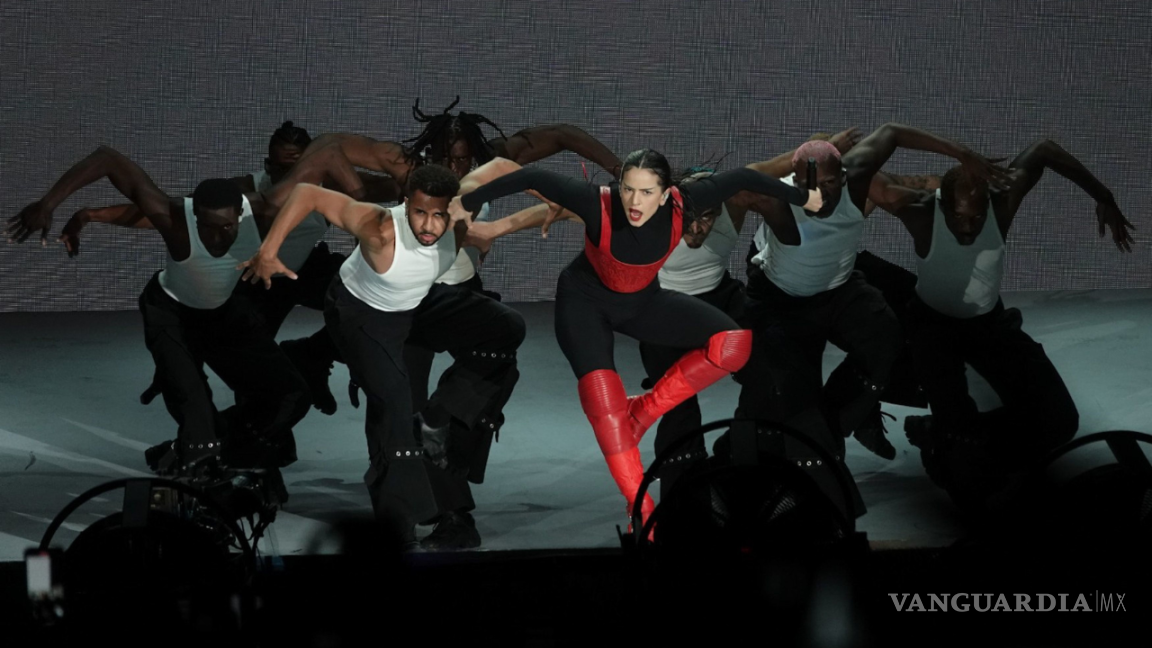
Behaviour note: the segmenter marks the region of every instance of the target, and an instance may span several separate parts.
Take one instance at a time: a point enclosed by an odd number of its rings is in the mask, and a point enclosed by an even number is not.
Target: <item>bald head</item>
[[[842,196],[843,176],[840,152],[830,142],[819,140],[810,140],[799,147],[792,157],[793,181],[796,186],[811,189],[818,189],[823,193],[824,207],[818,212],[810,213],[818,217],[824,217],[831,214],[836,208]],[[816,160],[816,187],[807,187],[807,166],[810,159]]]
[[[948,170],[941,179],[940,194],[940,206],[945,218],[945,223],[961,245],[972,244],[983,228],[987,215],[989,203],[989,185],[985,179],[971,174],[961,165]]]
[[[841,155],[837,148],[828,141],[818,140],[811,140],[801,145],[795,152],[792,158],[792,165],[794,169],[805,165],[809,159],[814,159],[820,168],[840,168]]]

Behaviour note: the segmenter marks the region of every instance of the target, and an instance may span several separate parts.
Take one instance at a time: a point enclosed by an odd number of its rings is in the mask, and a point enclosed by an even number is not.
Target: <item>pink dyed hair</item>
[[[821,140],[812,140],[804,143],[796,150],[792,158],[792,163],[794,167],[799,160],[807,161],[808,158],[814,158],[819,166],[831,159],[841,161],[841,156],[839,150],[829,142]]]

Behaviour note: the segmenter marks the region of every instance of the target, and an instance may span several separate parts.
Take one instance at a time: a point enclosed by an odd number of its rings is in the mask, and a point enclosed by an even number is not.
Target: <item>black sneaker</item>
[[[922,416],[909,416],[905,418],[904,427],[907,439],[912,446],[920,449],[921,460],[927,475],[933,483],[942,488],[948,489],[949,482],[943,460],[945,448],[943,440],[937,438],[931,414]]]
[[[326,415],[333,415],[337,409],[337,404],[328,384],[328,380],[332,369],[332,363],[318,358],[308,350],[308,338],[296,340],[287,340],[280,343],[281,349],[300,373],[304,379],[310,391],[314,408]]]
[[[873,411],[869,414],[865,421],[854,430],[853,435],[863,446],[874,454],[889,461],[896,457],[896,449],[886,437],[887,431],[884,422],[884,417],[895,420],[894,416],[882,411],[878,403]]]
[[[449,512],[443,515],[430,535],[423,539],[420,543],[421,548],[427,551],[450,551],[479,548],[481,544],[481,539],[472,516],[466,512]]]

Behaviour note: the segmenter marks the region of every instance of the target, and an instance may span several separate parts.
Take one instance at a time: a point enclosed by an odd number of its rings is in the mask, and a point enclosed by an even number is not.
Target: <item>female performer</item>
[[[769,195],[817,211],[823,203],[818,191],[804,191],[748,168],[720,173],[679,187],[673,179],[668,161],[658,152],[646,148],[632,153],[623,161],[619,182],[600,187],[531,167],[511,173],[453,200],[449,210],[456,219],[478,211],[483,204],[510,194],[533,190],[585,222],[585,249],[561,274],[557,289],[555,323],[558,342],[577,376],[580,400],[613,476],[631,509],[644,472],[637,445],[645,431],[663,414],[716,381],[742,367],[751,351],[751,335],[720,310],[688,295],[661,289],[655,277],[698,213],[715,207],[742,190]],[[619,332],[643,342],[690,350],[645,394],[629,400],[613,362],[613,332]],[[641,507],[645,519],[655,506],[648,496]]]

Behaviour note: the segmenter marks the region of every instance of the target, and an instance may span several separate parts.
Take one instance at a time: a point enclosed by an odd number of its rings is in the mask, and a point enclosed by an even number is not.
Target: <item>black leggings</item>
[[[694,297],[659,288],[657,281],[636,293],[618,293],[607,288],[595,274],[585,256],[581,255],[561,273],[557,288],[555,316],[555,327],[557,339],[577,378],[600,369],[614,370],[614,333],[619,332],[644,343],[676,348],[686,351],[704,347],[714,334],[741,328],[733,319],[718,309]]]

